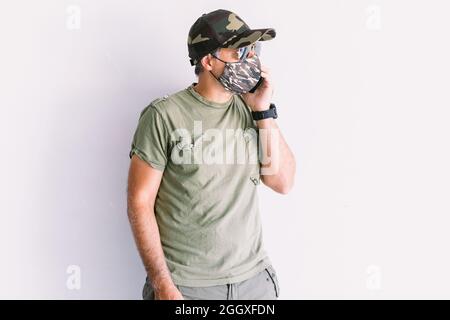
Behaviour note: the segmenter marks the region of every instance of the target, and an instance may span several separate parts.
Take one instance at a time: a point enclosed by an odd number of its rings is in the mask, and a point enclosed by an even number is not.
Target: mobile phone
[[[264,80],[263,76],[262,78],[261,76],[259,80],[256,84],[249,92],[252,93],[254,93],[257,88],[261,85]]]

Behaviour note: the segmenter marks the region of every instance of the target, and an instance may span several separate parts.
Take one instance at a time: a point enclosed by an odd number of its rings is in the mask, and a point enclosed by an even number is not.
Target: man
[[[279,295],[279,285],[275,270],[263,246],[261,223],[258,207],[257,188],[260,181],[278,193],[285,194],[293,187],[295,172],[295,158],[279,131],[275,120],[277,116],[275,106],[271,101],[273,89],[268,70],[261,66],[257,52],[260,42],[275,38],[275,29],[251,29],[238,15],[226,10],[216,10],[200,17],[190,29],[188,39],[189,56],[199,81],[172,95],[152,101],[141,113],[129,155],[131,159],[128,184],[128,215],[137,246],[147,272],[143,293],[143,299],[276,299]],[[258,137],[264,136],[269,143],[258,143]],[[260,154],[268,155],[262,162]]]

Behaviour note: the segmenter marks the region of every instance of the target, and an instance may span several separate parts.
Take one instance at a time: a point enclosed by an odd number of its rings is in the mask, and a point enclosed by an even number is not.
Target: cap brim
[[[257,41],[265,41],[274,39],[276,37],[276,33],[275,29],[271,28],[266,28],[264,29],[257,29],[249,30],[245,31],[238,35],[228,40],[222,47],[225,48],[234,48],[234,49],[246,46],[251,44]]]

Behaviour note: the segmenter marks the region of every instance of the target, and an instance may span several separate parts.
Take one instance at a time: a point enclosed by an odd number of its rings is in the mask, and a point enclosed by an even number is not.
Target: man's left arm
[[[271,118],[256,121],[259,134],[260,155],[261,169],[260,175],[263,183],[275,191],[286,195],[292,188],[294,183],[296,167],[295,157],[287,144],[277,124],[275,119]],[[243,95],[245,101],[252,111],[260,111],[269,109],[274,90],[268,68],[261,66],[261,75],[264,79],[260,87],[253,93],[247,93]]]
[[[259,133],[259,143],[262,155],[261,162],[261,172],[260,177],[264,184],[279,193],[286,194],[291,190],[294,184],[296,168],[296,162],[293,154],[280,131],[275,119],[271,118],[256,121]]]

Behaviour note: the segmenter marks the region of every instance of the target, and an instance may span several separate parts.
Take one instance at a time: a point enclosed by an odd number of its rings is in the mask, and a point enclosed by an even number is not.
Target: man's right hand
[[[155,290],[154,292],[155,298],[155,300],[184,300],[184,299],[181,293],[175,285],[170,285],[172,286],[165,286]]]

